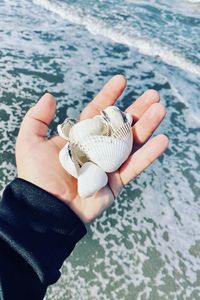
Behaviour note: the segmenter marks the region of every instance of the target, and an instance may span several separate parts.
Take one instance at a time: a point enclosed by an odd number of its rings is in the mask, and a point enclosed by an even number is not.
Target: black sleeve
[[[59,270],[65,260],[70,254],[74,248],[76,243],[86,234],[86,229],[83,223],[71,209],[62,202],[53,196],[36,186],[22,179],[15,179],[5,188],[0,205],[0,300],[24,299],[32,300],[43,299],[48,286],[56,282],[60,276]]]

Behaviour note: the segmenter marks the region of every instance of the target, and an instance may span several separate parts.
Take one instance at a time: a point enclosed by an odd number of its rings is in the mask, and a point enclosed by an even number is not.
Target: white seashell
[[[71,142],[76,144],[77,143],[83,140],[87,137],[93,135],[104,135],[108,131],[107,127],[100,117],[96,117],[92,119],[87,119],[79,122],[72,127],[69,134],[69,138]]]
[[[80,143],[79,144],[79,148],[87,155],[88,159],[96,164],[106,172],[112,172],[116,171],[129,156],[132,150],[133,136],[131,131],[131,127],[129,123],[126,123],[113,134],[113,136],[90,136]]]
[[[79,144],[70,144],[71,152],[72,159],[76,167],[77,171],[80,169],[80,165],[81,167],[84,163],[88,162],[88,158],[86,154],[80,149]]]
[[[114,131],[118,130],[121,127],[126,123],[128,122],[131,126],[132,122],[132,117],[129,113],[125,113],[121,111],[118,107],[114,106],[110,106],[101,111],[101,116],[104,120],[111,128]]]
[[[120,127],[125,123],[124,120],[123,116],[121,112],[118,108],[119,107],[114,106],[110,106],[103,110],[102,109],[101,115],[103,118],[111,128],[112,130],[116,130]]]
[[[58,134],[63,138],[68,140],[69,138],[69,133],[71,129],[76,123],[77,121],[74,119],[70,118],[66,118],[64,122],[63,123],[58,125],[57,128]]]
[[[130,113],[126,112],[125,114],[126,114],[127,121],[130,125],[131,127],[133,120],[132,115]]]
[[[76,178],[78,178],[78,174],[77,169],[71,157],[69,147],[69,143],[67,143],[62,149],[59,154],[59,159],[62,166],[69,174]]]
[[[97,122],[97,125],[99,121],[99,126],[98,124],[99,128],[101,125],[101,135],[105,135],[106,136],[110,135],[111,131],[110,133],[110,126],[105,121],[102,117],[101,115],[97,115],[92,118]]]
[[[66,171],[73,176],[78,179],[78,192],[81,197],[85,198],[93,195],[107,184],[108,180],[106,172],[115,172],[126,160],[132,151],[133,137],[131,129],[132,121],[132,117],[129,113],[123,112],[115,106],[111,106],[103,110],[100,115],[96,116],[91,119],[84,120],[77,123],[75,119],[66,119],[63,124],[58,125],[58,133],[64,138],[68,140],[68,142],[60,152],[59,157],[61,164]]]
[[[105,172],[95,164],[91,162],[86,162],[80,169],[78,179],[78,192],[80,196],[84,198],[89,197],[91,196],[102,188],[107,184],[108,180],[108,178]]]

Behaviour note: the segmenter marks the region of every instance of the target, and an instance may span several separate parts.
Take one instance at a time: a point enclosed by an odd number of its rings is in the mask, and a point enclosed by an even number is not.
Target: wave
[[[188,2],[193,3],[200,3],[200,0],[187,0]]]
[[[77,8],[76,9],[69,5],[65,4],[60,4],[46,0],[33,0],[33,4],[39,5],[52,12],[58,14],[62,18],[67,20],[71,23],[84,26],[88,31],[95,35],[100,35],[110,39],[118,43],[121,43],[131,47],[137,48],[139,52],[146,55],[160,58],[164,62],[184,70],[195,74],[200,76],[200,66],[196,65],[178,53],[164,46],[160,45],[156,42],[140,38],[132,34],[125,34],[119,29],[115,29],[104,22],[86,14],[84,12]]]

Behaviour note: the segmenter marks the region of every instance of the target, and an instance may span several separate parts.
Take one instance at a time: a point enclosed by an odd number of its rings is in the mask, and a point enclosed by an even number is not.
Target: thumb
[[[40,139],[46,137],[48,129],[48,127],[53,118],[55,114],[56,108],[56,101],[52,94],[46,93],[40,98],[36,105],[29,109],[24,118],[22,122],[18,137],[20,139],[24,139],[32,137],[35,137]]]

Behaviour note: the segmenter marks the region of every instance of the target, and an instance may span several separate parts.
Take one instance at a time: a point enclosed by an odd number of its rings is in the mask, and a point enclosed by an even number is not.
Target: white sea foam
[[[59,4],[55,2],[51,2],[48,0],[33,0],[34,4],[39,5],[52,12],[58,14],[62,18],[68,20],[69,22],[84,26],[87,30],[93,34],[97,35],[101,35],[114,41],[120,43],[127,45],[130,47],[134,47],[138,49],[140,53],[151,56],[160,58],[166,63],[177,67],[200,76],[200,66],[196,65],[186,58],[180,54],[170,49],[151,40],[144,39],[138,38],[134,32],[126,33],[119,29],[116,29],[110,26],[106,23],[93,17],[86,14],[84,12],[77,8],[76,9],[69,5],[65,4]]]
[[[200,3],[200,0],[187,0],[188,2],[195,3]]]

